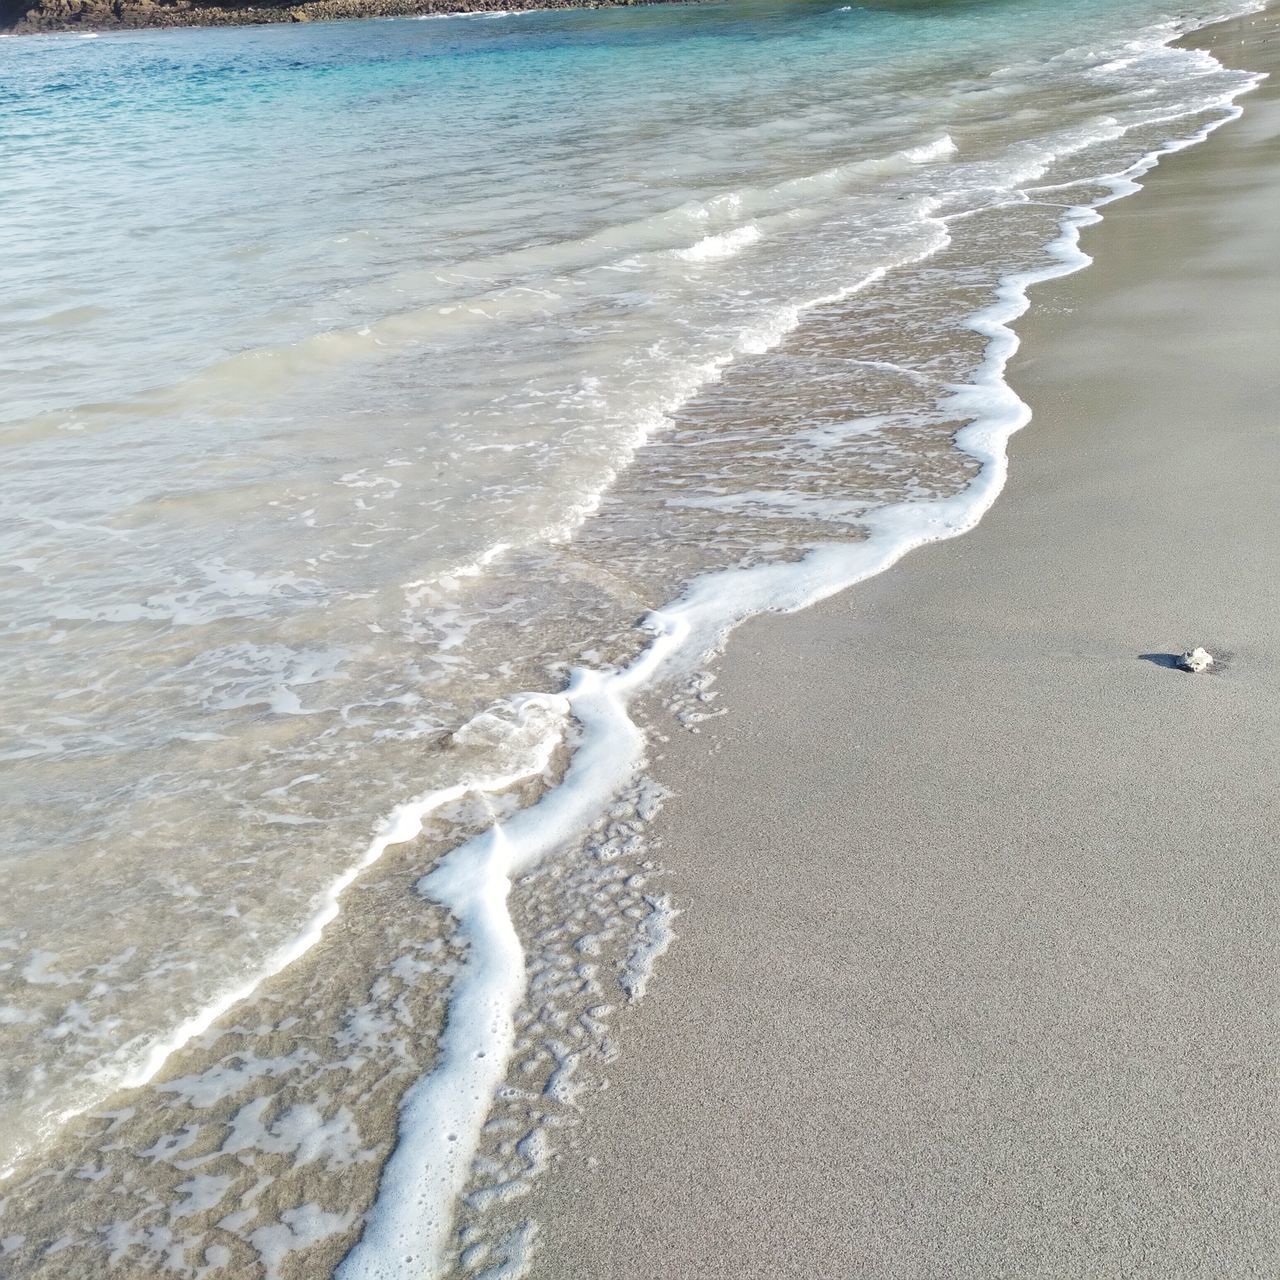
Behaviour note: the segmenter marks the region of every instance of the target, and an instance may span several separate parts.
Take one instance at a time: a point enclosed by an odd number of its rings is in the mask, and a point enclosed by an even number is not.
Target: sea
[[[1079,235],[1160,160],[1236,116],[1257,78],[1174,40],[1247,6],[1228,0],[729,0],[716,3],[0,39],[0,796],[0,1270],[8,1277],[243,1277],[258,1280],[519,1277],[538,1249],[528,1193],[607,1077],[618,1010],[640,998],[681,924],[649,832],[664,795],[647,773],[657,743],[717,713],[713,655],[742,618],[802,606],[883,570],[915,545],[965,532],[998,496],[1007,441],[1031,414],[1003,375],[1037,282],[1087,266]]]

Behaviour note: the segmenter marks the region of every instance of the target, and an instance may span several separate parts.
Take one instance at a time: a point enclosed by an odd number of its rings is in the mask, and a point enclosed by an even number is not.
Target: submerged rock
[[[1178,659],[1178,664],[1182,669],[1191,673],[1202,673],[1214,664],[1214,657],[1204,647],[1197,647],[1185,653]]]

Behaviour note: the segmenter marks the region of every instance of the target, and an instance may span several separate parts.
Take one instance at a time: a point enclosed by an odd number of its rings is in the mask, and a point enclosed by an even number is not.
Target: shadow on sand
[[[1156,652],[1138,654],[1140,659],[1161,667],[1176,670],[1184,670],[1180,666],[1180,654]]]
[[[1195,674],[1181,666],[1181,654],[1164,652],[1148,652],[1137,655],[1139,659],[1163,668],[1176,670],[1184,674]],[[1233,654],[1227,651],[1213,650],[1213,663],[1202,675],[1221,675],[1230,663]]]

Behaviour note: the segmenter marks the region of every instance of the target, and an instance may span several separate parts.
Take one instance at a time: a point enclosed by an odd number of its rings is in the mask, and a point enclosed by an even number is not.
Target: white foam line
[[[1243,111],[1230,100],[1260,83],[1260,76],[1220,103],[1225,114],[1190,138],[1166,144],[1119,174],[1098,179],[1112,194],[1064,214],[1059,236],[1047,246],[1049,265],[1003,278],[993,303],[970,318],[970,326],[989,340],[973,384],[954,388],[942,406],[973,421],[956,435],[957,445],[982,465],[976,479],[959,495],[934,501],[895,504],[872,514],[865,542],[817,547],[798,564],[766,565],[711,574],[695,581],[679,600],[645,620],[655,639],[629,667],[611,673],[578,668],[565,695],[581,730],[578,745],[563,782],[535,805],[452,851],[417,887],[453,913],[469,950],[453,988],[435,1067],[412,1086],[401,1102],[397,1145],[387,1164],[363,1235],[336,1272],[340,1280],[403,1280],[444,1272],[454,1205],[465,1187],[495,1091],[503,1081],[514,1042],[514,1019],[527,984],[524,954],[506,903],[512,880],[590,826],[642,764],[646,739],[627,709],[633,696],[659,679],[705,660],[739,622],[763,612],[795,612],[886,570],[915,547],[964,534],[978,523],[1005,485],[1008,441],[1032,416],[1003,375],[1020,342],[1010,325],[1027,311],[1031,286],[1081,270],[1093,260],[1079,247],[1080,231],[1102,219],[1098,209],[1141,188],[1136,180],[1169,154],[1201,141]]]
[[[319,943],[325,929],[339,915],[341,894],[365,871],[381,858],[389,847],[417,838],[430,814],[471,794],[498,794],[546,771],[561,735],[546,734],[525,768],[511,773],[470,780],[432,791],[396,806],[379,825],[377,833],[360,858],[326,886],[313,915],[295,937],[272,953],[250,979],[221,995],[174,1030],[170,1036],[154,1044],[140,1064],[121,1081],[122,1088],[138,1087],[154,1078],[168,1057],[209,1028],[216,1020]],[[526,694],[513,701],[517,711],[537,705],[559,713],[564,722],[570,705],[564,696]]]
[[[565,695],[581,730],[572,763],[562,782],[535,805],[450,852],[419,884],[419,891],[450,909],[469,950],[453,987],[436,1067],[412,1086],[401,1102],[398,1144],[383,1170],[377,1201],[362,1239],[336,1272],[344,1280],[437,1274],[450,1230],[453,1206],[467,1179],[493,1095],[505,1075],[514,1040],[514,1016],[526,986],[525,956],[506,905],[512,879],[591,824],[641,762],[646,740],[627,710],[633,693],[648,685],[690,638],[689,622],[675,611],[648,619],[656,638],[630,666],[614,673],[578,668]]]
[[[104,1069],[98,1076],[106,1091],[142,1086],[155,1078],[169,1058],[210,1027],[234,1006],[248,998],[264,983],[284,970],[319,943],[327,926],[340,914],[339,898],[360,875],[380,859],[389,847],[417,838],[430,815],[468,795],[499,794],[545,771],[562,737],[562,731],[546,733],[523,769],[506,774],[481,777],[438,789],[397,805],[378,825],[377,832],[359,859],[333,880],[320,895],[314,913],[295,936],[275,950],[247,980],[222,992],[166,1036],[140,1049],[136,1041],[121,1048],[114,1060],[142,1055],[134,1066],[115,1073]],[[568,724],[569,700],[562,695],[522,694],[509,701],[516,714],[538,707],[555,713],[562,727]],[[97,1104],[97,1095],[50,1118],[51,1127],[58,1127]],[[26,1150],[18,1151],[0,1173],[0,1181],[10,1176]]]

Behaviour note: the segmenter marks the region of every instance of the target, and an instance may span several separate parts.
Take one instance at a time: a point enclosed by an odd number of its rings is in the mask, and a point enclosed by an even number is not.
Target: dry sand
[[[677,792],[660,823],[679,932],[642,1005],[628,1015],[610,1088],[587,1101],[580,1144],[560,1159],[537,1193],[540,1280],[831,1277],[1280,1276],[1280,1154],[1276,1066],[1280,976],[1280,84],[1274,81],[1207,144],[1171,158],[1083,241],[1098,265],[1037,291],[1011,377],[1036,416],[1014,443],[1011,485],[976,533],[916,553],[885,576],[799,616],[756,621],[734,636],[719,679],[728,714],[669,746],[656,774]],[[1273,21],[1221,28],[1213,42],[1240,66],[1280,65]],[[1188,676],[1143,657],[1200,644],[1232,656],[1219,675]]]

